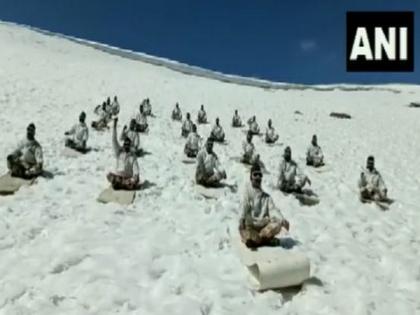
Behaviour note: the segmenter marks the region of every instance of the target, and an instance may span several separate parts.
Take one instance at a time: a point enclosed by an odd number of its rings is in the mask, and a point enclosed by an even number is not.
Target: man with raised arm
[[[109,181],[114,189],[134,190],[138,187],[140,179],[139,178],[139,167],[136,156],[131,150],[131,140],[127,137],[124,139],[123,146],[120,146],[117,139],[117,124],[118,118],[114,118],[112,137],[113,148],[116,159],[116,168],[114,172],[110,172],[107,176],[108,181]]]

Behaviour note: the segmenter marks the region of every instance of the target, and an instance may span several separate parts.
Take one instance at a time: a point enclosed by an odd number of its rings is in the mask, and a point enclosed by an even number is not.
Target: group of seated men
[[[261,188],[264,167],[252,141],[253,136],[259,133],[259,128],[254,115],[248,122],[249,128],[243,146],[242,162],[251,165],[250,180],[246,187],[242,204],[242,215],[240,219],[239,231],[243,241],[248,247],[254,247],[276,242],[275,236],[283,229],[289,230],[289,222],[283,218],[279,209],[275,206],[272,197]],[[151,115],[150,101],[148,99],[139,106],[139,112],[131,120],[128,128],[124,126],[120,138],[122,145],[117,140],[117,126],[118,118],[114,118],[112,137],[113,150],[116,160],[116,167],[114,171],[107,174],[107,178],[114,189],[124,189],[128,190],[137,189],[140,183],[140,174],[137,156],[140,149],[139,132],[143,132],[148,129],[146,116]],[[215,141],[224,141],[224,132],[218,117],[209,137],[203,146],[202,139],[197,133],[197,127],[191,120],[188,112],[182,128],[182,134],[188,138],[184,150],[185,154],[189,157],[195,157],[197,162],[195,177],[196,183],[208,187],[215,187],[228,177],[213,149]],[[26,129],[26,137],[7,158],[7,165],[11,175],[27,179],[37,177],[43,173],[43,153],[41,145],[35,138],[36,128],[32,122]],[[285,149],[279,168],[277,186],[281,191],[301,193],[306,184],[312,185],[310,179],[302,171],[292,157],[292,150],[288,145]],[[387,199],[387,189],[382,177],[375,167],[373,156],[368,156],[366,166],[362,172],[358,184],[361,199],[382,200]],[[86,123],[86,115],[83,111],[79,116],[79,122],[66,132],[65,146],[81,152],[86,152],[89,133]],[[306,153],[306,162],[308,166],[318,167],[324,165],[323,153],[314,134]],[[273,132],[271,118],[268,122],[267,134],[271,141],[277,141],[278,135]],[[175,120],[182,120],[182,114],[177,103],[171,117]],[[233,126],[243,125],[236,110],[232,122]],[[202,105],[201,109],[205,113],[197,118],[202,123],[207,122],[206,114]],[[119,102],[115,96],[113,114],[117,113],[115,102]],[[277,212],[277,217],[273,216],[273,212]]]

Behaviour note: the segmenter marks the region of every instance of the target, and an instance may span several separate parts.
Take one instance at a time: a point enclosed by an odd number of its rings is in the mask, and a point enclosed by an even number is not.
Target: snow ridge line
[[[333,84],[329,85],[311,85],[274,82],[257,78],[226,74],[216,71],[194,66],[164,58],[152,56],[147,54],[117,47],[93,41],[82,39],[75,37],[45,30],[32,26],[10,22],[0,20],[0,24],[16,27],[28,29],[44,35],[56,37],[68,40],[72,42],[96,49],[106,53],[128,59],[140,61],[158,66],[166,67],[168,69],[190,75],[212,79],[228,83],[256,87],[271,90],[303,90],[326,91],[340,90],[341,91],[382,91],[391,92],[396,94],[401,93],[400,89],[382,86],[392,84],[374,85]]]

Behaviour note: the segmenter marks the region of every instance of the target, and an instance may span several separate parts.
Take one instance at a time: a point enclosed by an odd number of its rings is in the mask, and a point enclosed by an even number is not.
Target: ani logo
[[[347,12],[347,71],[389,71],[410,72],[414,71],[414,12]]]

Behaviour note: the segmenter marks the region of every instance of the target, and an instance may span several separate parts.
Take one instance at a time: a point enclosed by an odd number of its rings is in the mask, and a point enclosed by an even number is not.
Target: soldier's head
[[[108,105],[110,105],[111,101],[110,102],[110,97],[108,97],[106,103]]]
[[[312,144],[316,146],[317,144],[317,135],[313,135],[312,140]]]
[[[190,120],[190,115],[189,111],[186,115],[186,119],[189,120]]]
[[[256,163],[252,165],[250,173],[250,179],[253,187],[258,188],[262,187],[261,186],[262,178],[263,176],[261,168],[259,164],[257,163]]]
[[[176,108],[180,108],[179,107],[178,101],[175,106]]]
[[[126,137],[125,136],[123,144],[123,148],[125,152],[129,152],[131,147],[131,142],[130,138]]]
[[[106,102],[103,102],[102,107],[103,110],[107,109],[106,108],[106,104],[107,106]]]
[[[238,110],[236,109],[234,113],[236,115],[238,115]]]
[[[268,121],[268,126],[271,127],[272,125],[272,121],[270,118]]]
[[[117,96],[114,96],[114,101],[117,101]]]
[[[135,119],[131,119],[130,121],[130,125],[129,126],[130,130],[135,130],[136,128],[136,121]]]
[[[201,110],[204,110],[204,105],[202,103],[201,108]]]
[[[252,122],[253,120],[255,123],[256,119],[256,117],[255,114],[252,118]]]
[[[368,170],[372,171],[374,169],[375,165],[374,157],[372,156],[368,156],[367,160],[367,164],[366,166]]]
[[[30,123],[27,127],[27,139],[30,140],[34,140],[35,136],[35,133],[36,129],[34,124],[32,123]]]
[[[284,155],[283,153],[284,158],[286,161],[290,161],[292,156],[291,148],[288,146],[287,146],[284,151]]]
[[[86,119],[86,113],[83,111],[82,111],[79,116],[79,122],[84,123]]]
[[[214,143],[212,139],[210,138],[208,138],[206,142],[206,149],[208,153],[212,153],[213,151],[213,145]]]
[[[140,113],[143,113],[144,107],[143,109],[143,104],[140,104],[139,109]]]
[[[217,126],[219,125],[219,118],[217,117],[215,121]]]
[[[193,133],[197,132],[197,128],[196,124],[193,124],[192,127],[192,132],[195,132]]]
[[[251,142],[252,140],[253,135],[249,130],[247,133],[247,138],[246,136],[247,142]]]

